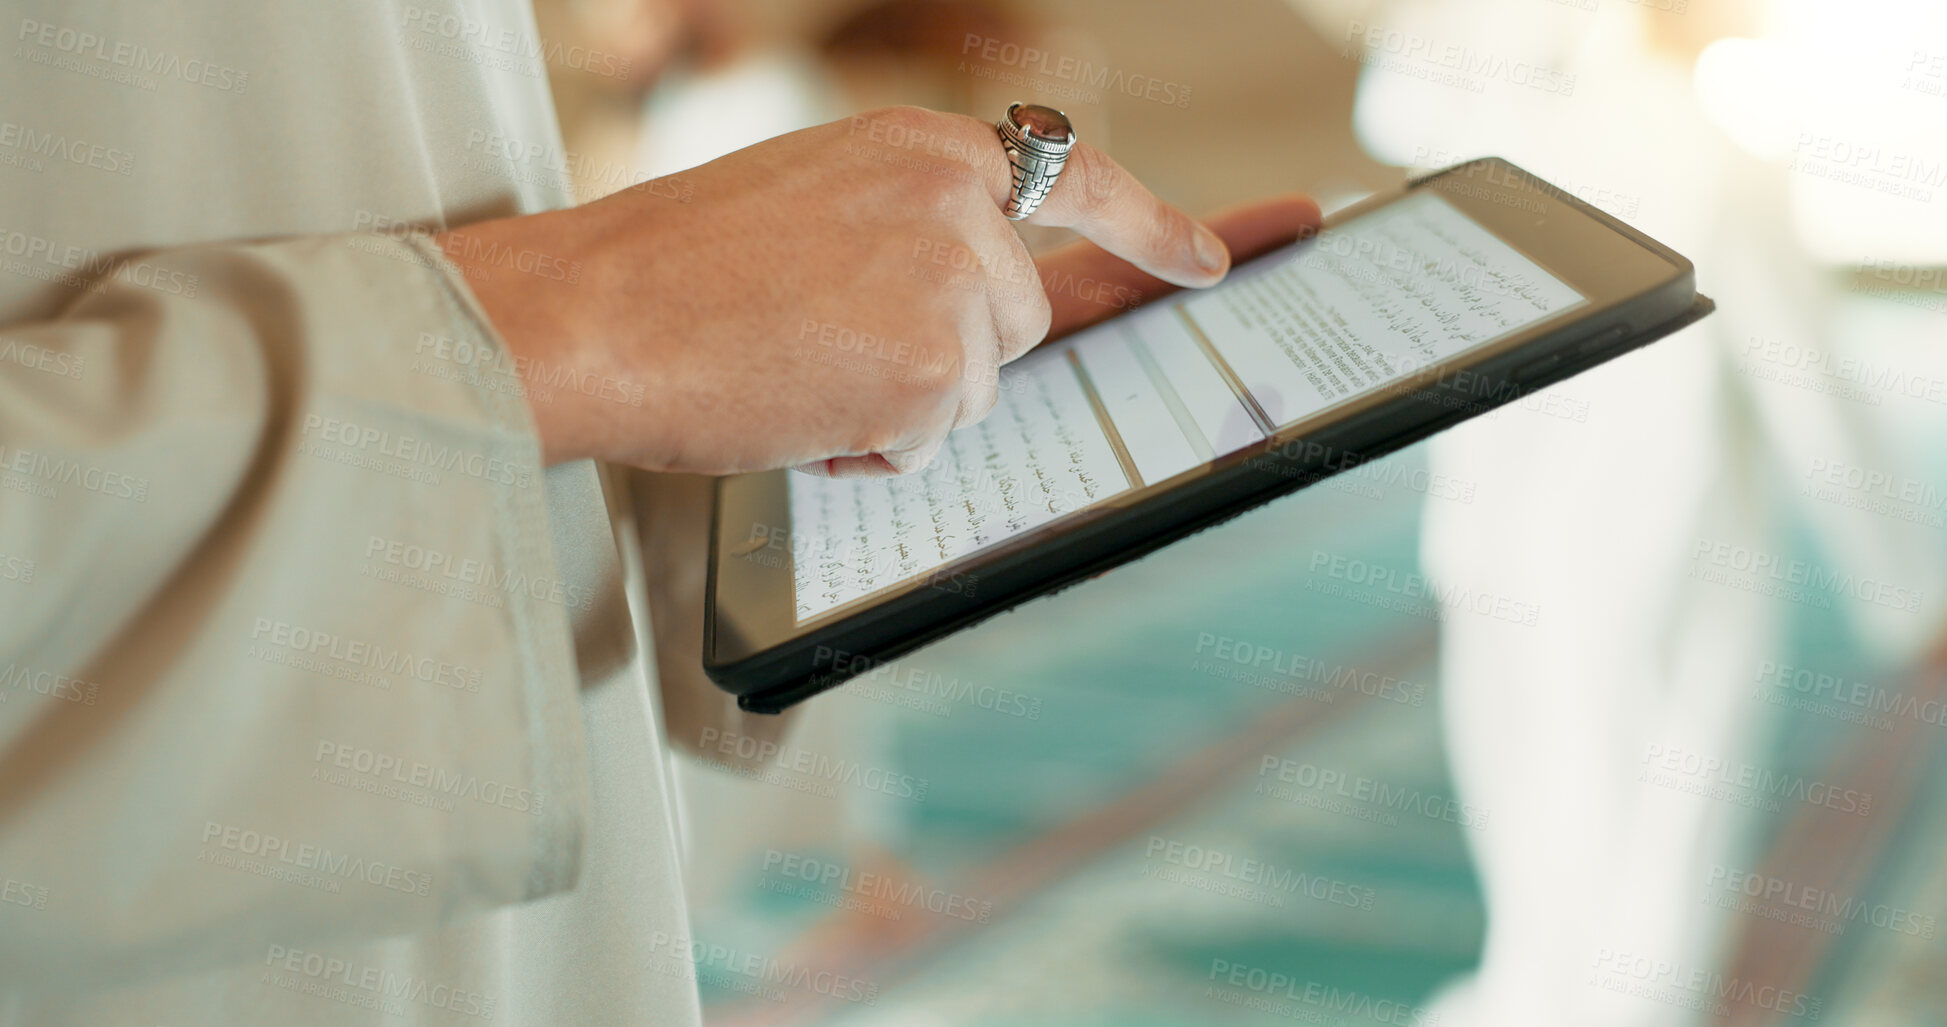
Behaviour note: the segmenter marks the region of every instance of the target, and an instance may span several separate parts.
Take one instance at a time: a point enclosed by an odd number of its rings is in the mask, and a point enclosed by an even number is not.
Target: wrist
[[[589,410],[585,409],[583,390],[574,387],[586,375],[575,352],[579,334],[570,318],[580,283],[580,263],[554,257],[529,243],[525,223],[547,215],[482,222],[436,234],[432,240],[458,272],[505,355],[504,371],[517,379],[539,441],[545,466],[596,456]]]

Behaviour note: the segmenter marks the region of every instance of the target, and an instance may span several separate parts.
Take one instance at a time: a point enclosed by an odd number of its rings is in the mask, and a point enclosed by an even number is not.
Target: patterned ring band
[[[1012,220],[1023,220],[1032,215],[1053,187],[1076,140],[1075,132],[1066,114],[1051,107],[1014,102],[995,125],[1012,167],[1012,190],[1003,213]]]

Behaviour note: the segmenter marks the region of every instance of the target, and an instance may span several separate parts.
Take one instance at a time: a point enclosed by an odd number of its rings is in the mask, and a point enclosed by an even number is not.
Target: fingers
[[[992,126],[966,118],[901,107],[863,117],[869,126],[883,123],[900,130],[900,138],[924,140],[926,151],[975,169],[971,176],[931,178],[910,215],[923,231],[940,233],[957,247],[970,247],[982,260],[947,284],[962,291],[934,309],[959,324],[929,323],[950,348],[957,338],[959,359],[942,377],[904,383],[920,391],[888,391],[873,418],[890,433],[854,440],[848,453],[799,468],[809,473],[845,477],[911,473],[934,461],[951,429],[976,422],[992,409],[998,394],[998,370],[1055,331],[1068,331],[1177,286],[1202,288],[1220,281],[1231,265],[1230,243],[1252,255],[1317,226],[1317,206],[1302,198],[1286,198],[1221,215],[1208,228],[1158,198],[1103,152],[1082,143],[1069,153],[1063,173],[1032,220],[1037,223],[1074,229],[1090,242],[1056,252],[1036,264],[1010,223],[999,215],[1011,188],[1010,170]],[[910,420],[897,412],[910,399],[926,410]],[[1103,304],[1103,293],[1136,298],[1119,304]],[[1075,287],[1079,278],[1101,283],[1091,290]]]
[[[895,475],[911,474],[923,470],[933,462],[946,441],[946,430],[931,434],[927,440],[912,447],[874,455]],[[860,463],[857,473],[876,476],[878,472],[870,467],[870,458]],[[838,471],[842,475],[850,470]]]
[[[984,289],[992,319],[991,329],[998,342],[997,365],[1005,365],[1031,349],[1046,337],[1051,321],[1050,301],[1045,289],[1041,288],[1035,259],[1019,235],[1005,219],[983,219],[981,223],[989,239],[981,252],[995,255],[995,263],[984,276]]]
[[[1037,262],[1052,314],[1048,338],[1057,338],[1174,290],[1175,286],[1141,270],[1085,239],[1042,255]],[[1247,260],[1316,232],[1323,221],[1317,203],[1307,196],[1292,194],[1231,208],[1208,217],[1205,222],[1224,242],[1236,261]]]
[[[1175,290],[1176,286],[1145,272],[1085,239],[1045,254],[1037,262],[1046,302],[1038,306],[1050,320],[1044,332],[1027,317],[1032,304],[1023,303],[1019,291],[997,287],[988,290],[994,321],[992,326],[968,324],[962,328],[963,343],[967,345],[968,389],[954,422],[955,427],[976,422],[991,409],[997,388],[987,365],[981,361],[982,340],[998,336],[1003,365],[1020,354],[1020,340],[1059,337]],[[1317,204],[1307,196],[1293,194],[1233,207],[1211,215],[1206,222],[1239,261],[1250,259],[1318,231],[1322,220]],[[937,451],[937,443],[925,455],[913,450],[890,459],[879,454],[841,457],[798,468],[806,473],[834,477],[884,477],[924,466]],[[1019,246],[1018,236],[1004,228],[1001,232]],[[1030,259],[1022,246],[1018,259]]]
[[[1060,177],[1030,221],[1039,224],[1071,228],[1110,252],[1162,280],[1178,286],[1206,287],[1222,279],[1231,261],[1221,239],[1180,210],[1162,201],[1105,153],[1086,144],[1077,144],[1068,156]],[[1009,177],[996,192],[997,204],[1004,204],[1012,185]]]
[[[976,423],[985,417],[997,402],[999,366],[1039,341],[1038,334],[1030,342],[1022,339],[1029,330],[1046,330],[1023,325],[1018,299],[1009,299],[1005,292],[1019,293],[1023,290],[1000,290],[989,286],[979,307],[965,312],[960,329],[961,363],[955,386],[959,393],[959,402],[948,430]],[[1038,305],[1045,311],[1046,305],[1044,298]]]
[[[835,457],[796,467],[795,470],[817,477],[843,478],[866,477],[886,477],[912,473],[923,469],[930,464],[944,445],[946,433],[942,432],[928,442],[909,448],[883,454],[879,453]]]
[[[827,477],[879,477],[908,474],[923,470],[935,460],[953,429],[982,420],[992,409],[998,397],[998,355],[1002,348],[990,301],[974,292],[958,319],[959,359],[933,366],[929,375],[912,374],[900,406],[911,408],[893,422],[900,426],[891,438],[859,447],[871,451],[846,454],[795,467],[806,474]],[[1033,325],[1035,341],[1045,329],[1045,320]],[[1024,249],[1020,259],[1029,260]]]
[[[797,467],[793,469],[817,477],[845,478],[850,477],[885,477],[899,473],[886,458],[878,454],[836,457]]]

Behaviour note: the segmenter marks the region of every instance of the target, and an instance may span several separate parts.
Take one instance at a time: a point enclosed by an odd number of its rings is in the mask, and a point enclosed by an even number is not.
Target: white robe
[[[626,495],[589,462],[543,470],[528,410],[499,341],[457,274],[423,238],[347,234],[406,223],[434,230],[569,202],[540,38],[522,0],[170,5],[29,0],[10,9],[0,63],[0,902],[0,1024],[695,1023],[700,1021],[640,577]],[[565,255],[492,254],[493,274],[573,274]]]
[[[1447,1026],[1555,1024],[1626,1027],[1688,1023],[1694,994],[1672,984],[1706,971],[1731,975],[1740,931],[1762,938],[1773,926],[1709,901],[1712,875],[1759,859],[1748,789],[1700,795],[1694,778],[1660,772],[1662,754],[1771,768],[1766,674],[1786,652],[1792,605],[1750,587],[1750,576],[1713,580],[1714,557],[1725,550],[1797,560],[1782,497],[1799,491],[1807,469],[1828,462],[1925,474],[1926,463],[1889,444],[1903,435],[1939,439],[1941,419],[1897,393],[1869,405],[1773,380],[1750,354],[1766,340],[1883,363],[1834,310],[1838,301],[1791,231],[1788,175],[1740,155],[1705,110],[1688,63],[1655,56],[1642,33],[1666,13],[1650,5],[1604,4],[1600,10],[1488,0],[1469,5],[1393,5],[1371,22],[1508,73],[1473,77],[1481,92],[1406,73],[1433,60],[1377,61],[1362,73],[1357,121],[1364,142],[1382,158],[1433,166],[1496,152],[1626,219],[1690,257],[1719,311],[1689,330],[1433,440],[1432,466],[1476,488],[1467,504],[1428,499],[1423,559],[1441,586],[1532,603],[1541,612],[1533,627],[1462,613],[1443,621],[1440,671],[1446,739],[1461,797],[1492,814],[1471,838],[1489,921],[1480,968],[1431,1004]],[[1825,595],[1894,667],[1922,652],[1942,624],[1942,539],[1937,529],[1811,501],[1796,510],[1825,546],[1818,573],[1899,586],[1898,605]],[[1908,368],[1920,381],[1938,379],[1940,362],[1915,350]],[[1666,969],[1649,984],[1617,968],[1636,958]],[[1763,996],[1791,995],[1792,980],[1763,976]]]

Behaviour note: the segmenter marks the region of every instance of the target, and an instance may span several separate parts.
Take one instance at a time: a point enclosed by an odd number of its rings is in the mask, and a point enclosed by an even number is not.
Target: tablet
[[[1001,370],[998,405],[983,422],[954,431],[930,467],[902,477],[830,479],[783,471],[733,476],[719,481],[712,531],[703,659],[706,672],[747,710],[773,713],[949,633],[1089,576],[1655,340],[1709,312],[1685,257],[1504,161],[1488,158],[1449,168],[1335,215],[1318,235],[1235,267],[1224,282],[1207,290],[1177,292],[1032,351]]]

